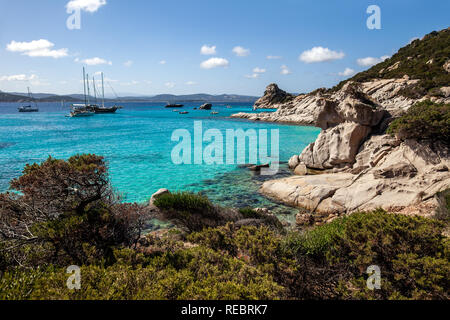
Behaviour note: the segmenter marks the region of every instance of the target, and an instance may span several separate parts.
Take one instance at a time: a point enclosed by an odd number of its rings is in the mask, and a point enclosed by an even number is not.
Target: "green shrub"
[[[245,208],[240,208],[239,211],[245,219],[257,219],[261,217],[261,215],[252,208],[251,207],[247,207]]]
[[[200,194],[194,194],[187,192],[178,192],[176,193],[170,193],[164,194],[159,197],[155,200],[155,205],[159,208],[165,210],[177,210],[178,212],[186,214],[188,216],[197,212],[201,212],[207,215],[214,213],[214,207],[207,197]]]
[[[403,140],[404,139],[411,138],[419,140],[429,139],[433,141],[441,141],[450,146],[450,104],[437,104],[430,101],[423,101],[412,106],[405,115],[393,121],[390,125],[387,132],[390,134],[394,134]]]
[[[224,223],[225,220],[221,213],[223,209],[212,204],[207,197],[199,194],[194,194],[187,192],[179,192],[177,193],[173,193],[163,194],[155,200],[155,204],[161,211],[165,219],[184,229],[188,232],[199,231],[206,227],[215,227]]]

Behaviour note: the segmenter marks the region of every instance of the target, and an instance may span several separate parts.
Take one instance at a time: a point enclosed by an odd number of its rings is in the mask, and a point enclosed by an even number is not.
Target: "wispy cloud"
[[[259,78],[260,74],[256,73],[254,73],[250,75],[245,75],[246,78],[251,79],[255,79]]]
[[[266,58],[266,59],[271,60],[283,59],[282,58],[281,56],[268,55]]]
[[[64,48],[63,49],[53,50],[54,44],[46,39],[42,39],[38,40],[34,40],[29,42],[22,42],[12,41],[6,46],[7,51],[14,52],[19,52],[23,55],[31,57],[46,57],[59,58],[68,56],[68,49]]]
[[[131,60],[127,60],[129,61],[124,62],[124,66],[127,67],[131,67],[133,65],[133,61]]]
[[[161,60],[159,63],[159,64],[164,65],[167,63],[166,60]]]
[[[291,74],[291,72],[287,66],[286,65],[282,65],[281,68],[281,72],[279,72],[283,75],[287,75]]]
[[[355,74],[355,70],[354,70],[350,68],[346,68],[343,72],[339,72],[338,75],[341,76],[347,77]]]
[[[135,80],[127,82],[125,82],[121,83],[122,86],[131,86],[140,84],[140,82]]]
[[[213,46],[203,45],[200,51],[202,55],[215,55],[217,53],[216,50],[216,46]]]
[[[343,52],[339,52],[331,50],[328,48],[321,47],[319,46],[320,47],[315,47],[309,50],[305,51],[299,56],[299,60],[304,62],[307,63],[315,63],[329,61],[336,60],[344,58],[345,54]]]
[[[219,67],[225,67],[229,66],[229,61],[223,58],[219,58],[215,57],[217,58],[211,58],[205,61],[204,61],[200,64],[201,68],[206,69],[211,69]]]
[[[92,13],[95,12],[101,7],[107,4],[107,0],[70,0],[66,5],[67,12],[71,13],[75,10],[81,10]]]
[[[190,86],[195,85],[198,83],[194,81],[187,81],[185,84]]]
[[[37,79],[37,76],[34,74],[30,75],[22,74],[16,74],[18,75],[0,76],[0,81],[29,81]]]
[[[236,55],[240,57],[244,57],[250,55],[250,50],[242,47],[241,46],[237,46],[233,48],[232,52],[236,54]]]
[[[266,71],[266,69],[257,67],[253,69],[254,74],[255,73],[259,73],[259,74],[267,72]]]
[[[90,66],[98,65],[102,65],[106,64],[108,65],[112,65],[112,61],[108,61],[102,58],[96,57],[92,58],[90,58],[82,60],[76,59],[74,60],[77,62],[81,61],[83,63]]]
[[[391,57],[386,55],[379,58],[375,57],[368,57],[357,59],[357,64],[361,66],[366,67],[374,65],[379,63]]]
[[[167,88],[171,88],[170,89],[175,87],[177,85],[173,82],[166,82],[165,85]]]

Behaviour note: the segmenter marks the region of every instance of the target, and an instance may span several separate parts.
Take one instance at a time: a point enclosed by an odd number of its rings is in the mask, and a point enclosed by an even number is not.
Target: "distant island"
[[[108,101],[137,102],[155,102],[170,103],[179,101],[186,102],[197,102],[220,103],[242,102],[247,103],[253,103],[260,97],[242,95],[230,94],[213,95],[200,93],[202,94],[177,95],[167,94],[163,94],[152,96],[131,96],[119,97],[115,99],[105,99]],[[38,102],[51,102],[70,101],[77,102],[84,101],[84,96],[80,94],[60,95],[44,93],[35,93],[33,95]],[[0,91],[0,102],[23,102],[30,101],[26,93],[21,93],[13,92],[9,93]]]

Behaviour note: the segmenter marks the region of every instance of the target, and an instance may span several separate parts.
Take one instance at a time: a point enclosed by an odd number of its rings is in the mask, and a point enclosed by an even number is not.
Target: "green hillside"
[[[364,82],[375,78],[382,79],[401,78],[406,75],[413,79],[421,79],[419,83],[400,92],[404,96],[415,98],[420,98],[427,94],[431,96],[437,96],[441,95],[439,88],[450,85],[450,73],[444,69],[444,65],[450,61],[450,28],[439,31],[434,31],[427,35],[422,40],[416,39],[408,45],[402,48],[394,55],[390,58],[372,67],[366,71],[357,74],[351,78],[340,83],[331,90],[339,89],[345,82],[349,81]]]

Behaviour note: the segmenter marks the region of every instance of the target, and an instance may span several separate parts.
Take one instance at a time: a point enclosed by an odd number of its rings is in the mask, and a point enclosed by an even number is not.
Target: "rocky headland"
[[[428,139],[410,139],[399,134],[395,135],[385,133],[391,123],[418,102],[429,101],[445,105],[450,103],[450,60],[448,55],[450,29],[426,35],[422,40],[416,40],[389,59],[331,89],[319,89],[311,93],[294,97],[283,98],[283,91],[273,84],[269,85],[264,96],[254,108],[277,108],[276,112],[264,112],[256,114],[243,113],[235,114],[233,118],[314,126],[319,127],[322,131],[316,141],[308,146],[300,155],[293,155],[288,164],[294,174],[290,177],[265,182],[260,191],[265,195],[290,205],[305,209],[297,218],[298,224],[309,224],[333,220],[337,216],[358,211],[366,211],[379,208],[409,215],[433,216],[446,213],[448,209],[445,200],[450,188],[450,154],[448,138],[443,141],[432,141]],[[441,51],[432,48],[439,42]],[[419,75],[415,70],[427,69]],[[447,43],[442,50],[442,42]]]

